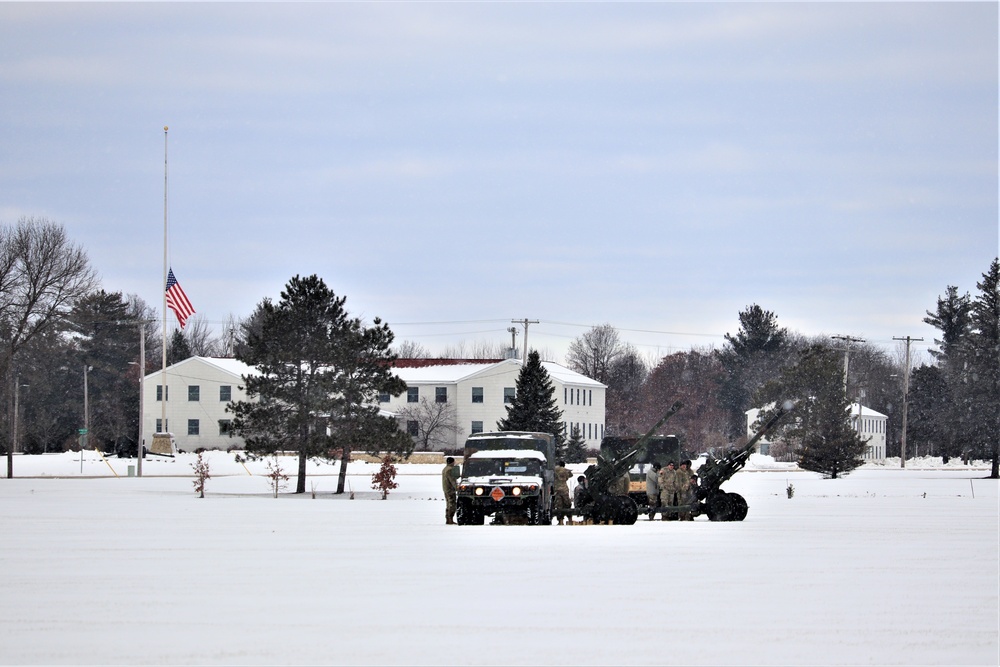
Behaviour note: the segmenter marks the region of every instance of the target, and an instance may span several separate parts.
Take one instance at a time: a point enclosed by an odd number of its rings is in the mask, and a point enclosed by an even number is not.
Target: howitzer
[[[638,516],[638,507],[627,495],[616,495],[612,492],[613,486],[628,474],[636,460],[642,456],[649,442],[664,423],[683,407],[683,403],[677,400],[664,415],[630,448],[625,452],[611,456],[599,455],[596,463],[588,467],[584,474],[587,480],[587,490],[593,502],[585,507],[596,522],[612,522],[618,524],[634,524]]]
[[[771,430],[788,414],[794,409],[794,403],[786,400],[775,412],[743,446],[732,450],[720,459],[710,455],[697,471],[699,485],[697,491],[698,506],[691,508],[694,514],[705,513],[711,521],[741,521],[747,516],[748,508],[746,501],[740,494],[723,492],[719,487],[745,466],[758,441]]]

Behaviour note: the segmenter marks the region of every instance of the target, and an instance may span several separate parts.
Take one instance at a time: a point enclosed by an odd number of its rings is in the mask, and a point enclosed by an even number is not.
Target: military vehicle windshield
[[[535,459],[479,459],[475,458],[469,460],[465,463],[464,476],[468,477],[491,476],[542,476],[542,461]]]
[[[526,449],[526,443],[533,449],[540,451],[545,451],[546,447],[546,440],[521,437],[506,437],[498,436],[496,437],[478,437],[467,442],[467,446],[471,446],[478,450]]]

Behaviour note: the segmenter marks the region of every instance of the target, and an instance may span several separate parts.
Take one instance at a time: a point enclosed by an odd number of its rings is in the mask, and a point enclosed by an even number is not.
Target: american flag
[[[182,288],[176,279],[171,268],[169,271],[166,286],[166,304],[175,313],[182,331],[188,318],[196,312],[193,307]]]

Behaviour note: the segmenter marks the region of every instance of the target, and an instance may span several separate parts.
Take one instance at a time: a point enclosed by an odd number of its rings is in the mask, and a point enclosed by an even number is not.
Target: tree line
[[[789,398],[799,398],[798,418],[783,430],[771,452],[835,476],[856,464],[865,446],[849,430],[849,404],[856,401],[887,416],[887,456],[900,456],[906,370],[904,357],[891,357],[882,347],[844,337],[803,336],[779,326],[777,315],[753,303],[738,314],[740,327],[735,334],[726,334],[722,349],[702,348],[666,355],[651,365],[608,324],[595,327],[570,343],[567,366],[607,385],[606,433],[625,436],[641,434],[673,400],[684,400],[685,408],[670,421],[689,451],[713,451],[746,439],[745,411]],[[924,320],[942,333],[931,352],[933,360],[913,368],[905,398],[908,410],[907,454],[992,460],[991,476],[997,478],[1000,440],[1000,368],[998,263],[995,258],[979,283],[974,297],[950,285]],[[817,438],[829,444],[827,456],[817,449]]]
[[[0,435],[0,447],[34,453],[64,450],[77,444],[79,431],[87,422],[89,443],[107,449],[134,446],[138,431],[139,348],[143,338],[147,369],[158,368],[162,350],[156,311],[136,296],[103,291],[82,247],[72,242],[60,224],[27,217],[0,229],[0,408],[7,426]],[[649,362],[609,324],[595,327],[571,343],[566,366],[608,385],[606,426],[608,435],[642,434],[667,405],[682,399],[686,408],[670,422],[690,450],[717,450],[746,437],[745,411],[794,394],[804,399],[798,423],[846,445],[845,454],[826,466],[835,470],[860,449],[847,432],[833,433],[851,400],[888,415],[888,455],[898,455],[901,440],[904,364],[873,344],[798,335],[778,325],[777,315],[754,303],[738,314],[739,328],[719,349],[692,349]],[[294,277],[276,304],[265,299],[244,321],[231,316],[220,338],[213,338],[204,322],[193,318],[186,331],[175,330],[166,349],[169,364],[194,355],[234,356],[281,379],[282,386],[265,387],[247,379],[250,395],[295,397],[295,409],[278,410],[272,400],[263,407],[234,406],[234,423],[252,451],[266,452],[286,447],[301,452],[300,471],[309,456],[347,456],[352,447],[367,448],[378,439],[402,451],[413,451],[414,441],[371,408],[378,393],[404,391],[401,381],[385,371],[398,356],[431,356],[407,340],[395,346],[391,329],[378,319],[370,326],[348,315],[344,302],[315,277]],[[997,263],[995,259],[972,295],[950,285],[924,320],[942,332],[931,362],[912,369],[908,393],[907,452],[992,460],[996,477],[1000,428]],[[801,457],[809,434],[790,429],[774,453]],[[505,345],[478,345],[470,353],[500,358]],[[578,455],[579,434],[560,434]],[[812,427],[824,423],[829,433]]]

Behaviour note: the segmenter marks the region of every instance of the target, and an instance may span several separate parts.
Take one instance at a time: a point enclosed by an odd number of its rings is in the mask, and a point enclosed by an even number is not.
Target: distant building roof
[[[477,365],[498,363],[504,359],[481,359],[427,358],[402,358],[395,361],[394,366],[398,368],[418,368],[430,366],[463,365],[477,364]]]
[[[420,383],[441,382],[450,383],[457,382],[505,365],[519,369],[521,361],[514,359],[498,360],[408,359],[398,361],[395,365],[396,374],[407,383]],[[602,383],[553,362],[541,362],[543,366],[550,376],[564,384],[570,384],[594,387],[606,387]]]
[[[239,378],[251,375],[260,375],[255,367],[246,364],[233,358],[225,357],[209,357],[193,356],[171,365],[167,367],[167,371],[176,372],[180,370],[185,366],[197,362],[201,362],[214,367],[224,372]],[[146,377],[153,377],[162,372],[160,369],[147,373]]]

